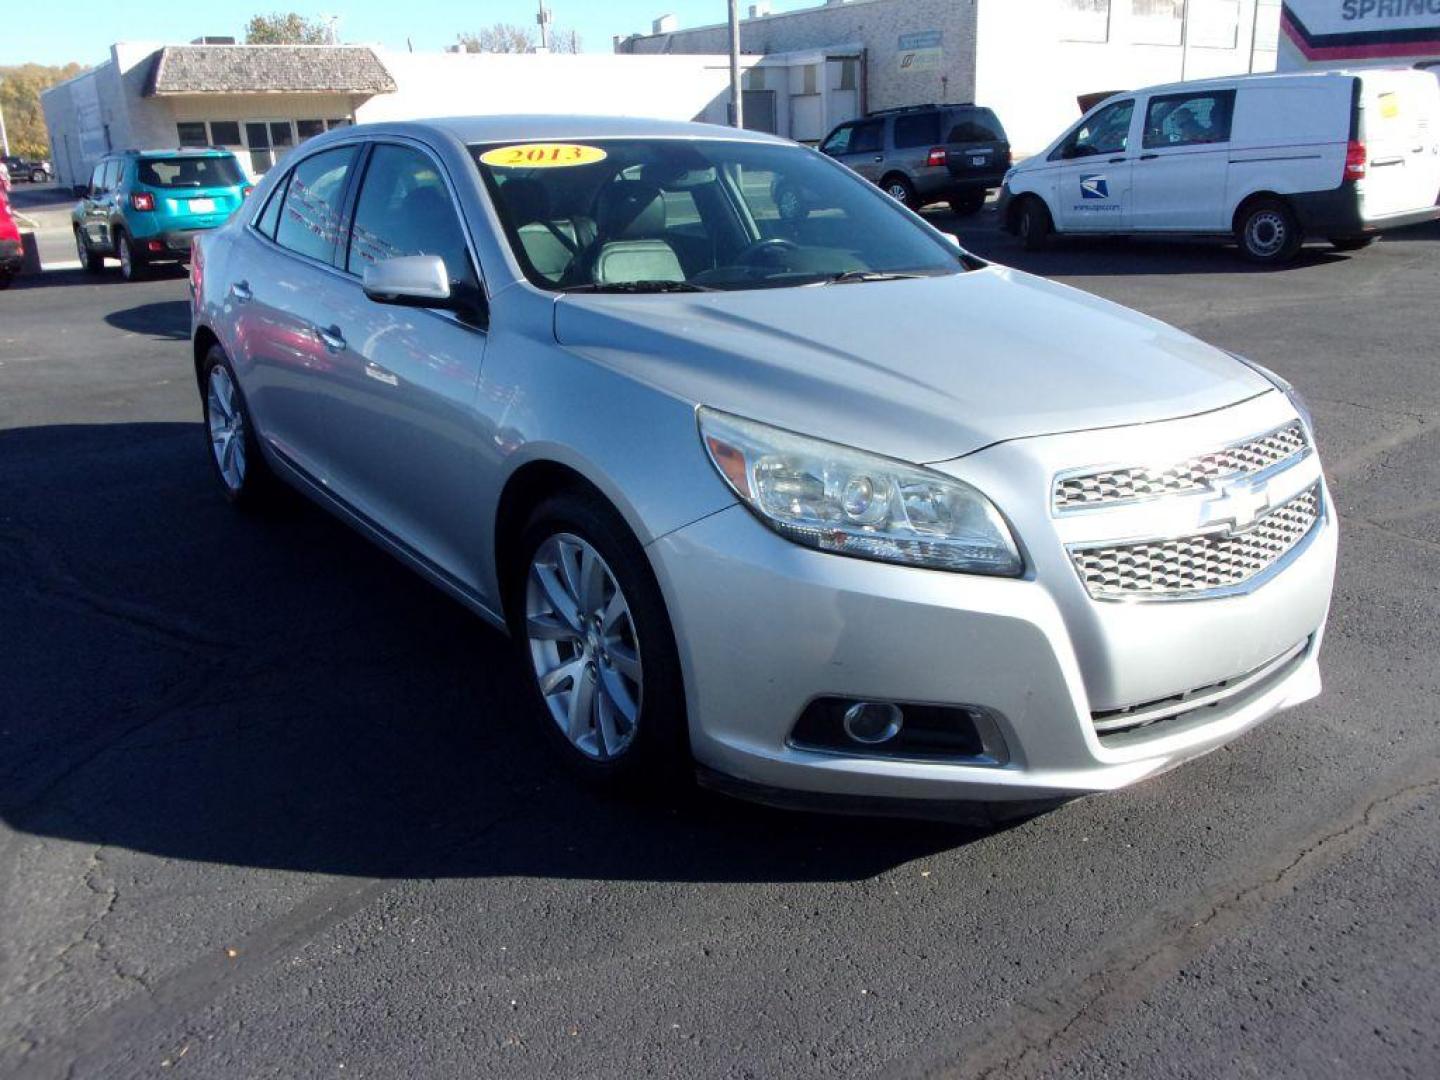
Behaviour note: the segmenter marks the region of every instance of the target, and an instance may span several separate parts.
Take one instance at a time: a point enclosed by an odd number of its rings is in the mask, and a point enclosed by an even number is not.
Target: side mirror
[[[366,268],[362,279],[364,292],[370,300],[379,303],[413,307],[451,309],[455,307],[447,271],[443,259],[435,255],[416,255],[390,258]]]

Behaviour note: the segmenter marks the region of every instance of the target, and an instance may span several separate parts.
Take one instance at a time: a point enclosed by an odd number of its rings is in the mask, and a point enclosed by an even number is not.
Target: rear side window
[[[428,254],[443,258],[451,284],[475,285],[461,222],[448,190],[433,162],[424,153],[405,147],[381,144],[374,147],[357,202],[346,267],[351,274],[362,275],[367,267],[397,256]]]
[[[1144,132],[1143,147],[1147,149],[1219,143],[1230,141],[1235,95],[1235,90],[1165,95],[1152,98],[1147,107]]]
[[[177,157],[166,158],[144,158],[137,163],[138,182],[150,187],[170,189],[228,187],[241,185],[245,180],[234,157]]]
[[[946,139],[950,143],[999,142],[1008,141],[1005,133],[998,120],[990,110],[972,110],[953,114],[952,125]]]
[[[268,238],[274,239],[281,208],[284,197],[286,182],[283,181],[276,186],[258,219],[255,223],[255,228]]]
[[[940,139],[940,118],[938,113],[932,112],[899,116],[894,121],[894,141],[897,149],[934,146]]]
[[[322,261],[331,261],[343,223],[341,217],[344,195],[355,157],[355,147],[347,146],[321,152],[299,163],[285,182],[284,200],[274,238],[278,244],[299,254]]]

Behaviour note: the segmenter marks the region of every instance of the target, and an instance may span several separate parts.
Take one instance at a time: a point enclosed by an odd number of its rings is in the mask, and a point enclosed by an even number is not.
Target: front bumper
[[[737,505],[656,540],[649,549],[673,620],[684,673],[694,755],[715,786],[855,800],[1041,802],[1120,788],[1210,751],[1276,712],[1319,693],[1318,654],[1335,566],[1336,527],[1329,516],[1286,569],[1252,592],[1220,599],[1162,603],[1106,603],[1089,599],[1030,483],[1047,490],[1050,462],[1028,445],[1002,444],[948,468],[988,491],[1014,522],[1032,568],[1025,578],[1001,579],[902,567],[825,554],[791,544]],[[994,718],[1005,747],[997,758],[912,759],[800,749],[790,743],[791,728],[808,703],[819,696],[981,708]],[[1231,680],[1293,650],[1294,654],[1272,677],[1181,722],[1159,723],[1119,739],[1098,734],[1092,713],[1132,706]],[[1238,409],[1237,429],[1263,426],[1286,409],[1282,396],[1271,393]],[[1040,511],[1021,514],[1007,487],[1027,489]],[[1214,424],[1211,417],[1171,423],[1179,437]],[[1075,436],[1062,436],[1051,449],[1068,454]]]

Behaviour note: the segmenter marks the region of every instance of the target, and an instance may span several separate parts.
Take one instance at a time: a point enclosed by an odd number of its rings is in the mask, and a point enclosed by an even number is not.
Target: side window
[[[1105,154],[1124,153],[1128,147],[1129,129],[1134,110],[1134,100],[1125,100],[1105,107],[1090,117],[1071,133],[1051,157],[1060,159],[1084,157]]]
[[[1228,142],[1230,136],[1235,90],[1158,96],[1150,100],[1146,115],[1143,143],[1145,149]]]
[[[321,152],[299,163],[286,180],[284,200],[275,234],[275,241],[287,249],[321,261],[332,261],[335,242],[342,230],[342,202],[355,155],[354,146],[345,146]]]
[[[856,125],[853,132],[850,149],[850,153],[871,153],[880,152],[883,148],[883,121],[872,121]]]
[[[101,162],[95,166],[90,181],[91,195],[103,194],[105,192],[104,181],[104,176],[107,163]]]
[[[106,163],[102,185],[105,192],[113,192],[118,189],[125,162],[119,159],[113,159]]]
[[[846,124],[836,129],[821,146],[822,152],[832,155],[848,153],[855,126]]]
[[[1004,142],[1006,137],[995,116],[990,110],[977,109],[955,114],[953,118],[953,125],[946,139],[947,143]]]
[[[270,239],[274,240],[288,178],[276,185],[255,224],[256,229]]]
[[[934,112],[898,116],[894,121],[894,141],[897,149],[920,147],[931,147],[939,142],[940,132],[939,114]]]
[[[367,267],[393,257],[419,254],[438,255],[444,260],[451,285],[474,286],[476,282],[464,238],[464,230],[448,190],[435,165],[428,156],[414,149],[388,144],[376,144],[362,182],[345,267],[351,274],[362,275]]]

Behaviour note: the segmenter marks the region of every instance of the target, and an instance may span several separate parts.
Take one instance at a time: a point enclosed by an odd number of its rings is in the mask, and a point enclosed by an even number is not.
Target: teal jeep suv
[[[109,154],[96,165],[88,184],[75,187],[79,200],[72,214],[78,255],[83,266],[92,273],[102,270],[106,256],[119,259],[123,278],[133,280],[154,263],[187,261],[193,234],[222,225],[252,190],[236,157],[228,151],[216,149],[191,150],[126,151]]]

